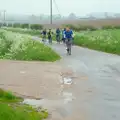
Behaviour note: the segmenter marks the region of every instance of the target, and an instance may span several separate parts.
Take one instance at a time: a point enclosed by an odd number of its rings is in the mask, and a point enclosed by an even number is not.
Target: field
[[[0,59],[4,59],[17,60],[22,60],[33,61],[31,60],[38,61],[55,61],[61,58],[60,57],[60,56],[49,47],[43,44],[38,41],[34,41],[32,40],[32,36],[28,35],[20,34],[21,33],[16,33],[9,31],[8,31],[1,29],[0,32],[0,45],[1,43],[0,50]]]
[[[101,51],[110,53],[117,54],[119,55],[120,53],[120,46],[119,48],[120,42],[120,38],[119,40],[120,36],[120,30],[116,29],[112,30],[101,30],[93,31],[82,33],[77,33],[75,37],[74,44],[85,47],[92,49],[98,50]]]
[[[104,29],[100,30],[90,31],[85,31],[75,32],[74,44],[79,46],[86,47],[92,49],[101,51],[110,53],[117,54],[119,55],[120,53],[120,46],[119,48],[120,40],[120,36],[119,32],[120,34],[120,29]],[[15,28],[7,28],[7,30],[12,31],[16,32],[15,31],[22,33],[23,31],[24,30],[20,29],[19,30]],[[27,34],[29,33],[27,32],[23,32]],[[53,38],[55,41],[55,36]]]
[[[2,91],[4,90],[0,89],[0,120],[44,120],[42,119],[47,118],[48,114],[46,110],[42,110],[38,112],[37,110],[32,108],[32,107],[28,105],[21,104],[18,102],[23,100],[22,99],[18,97],[17,97],[10,92]]]
[[[100,27],[108,25],[113,26],[111,25],[120,26],[120,18],[116,18],[112,19],[113,18],[109,18],[107,19],[100,19],[94,20],[86,19],[74,20],[70,19],[72,20],[68,19],[70,20],[56,20],[54,21],[53,19],[53,24],[52,25],[48,23],[50,22],[48,20],[46,23],[46,21],[42,23],[43,26],[48,29],[49,28],[55,28],[59,27],[63,28],[62,25],[69,24],[76,25],[80,24],[79,25],[87,26]],[[42,22],[38,23],[41,24],[41,23]]]

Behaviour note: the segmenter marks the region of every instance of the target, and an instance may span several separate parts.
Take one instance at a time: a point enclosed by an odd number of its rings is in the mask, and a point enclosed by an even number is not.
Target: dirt
[[[19,94],[26,96],[32,96],[38,98],[49,96],[50,97],[54,96],[59,91],[60,87],[59,82],[61,70],[62,69],[61,66],[56,63],[42,62],[32,62],[14,61],[10,61],[6,60],[6,61],[1,60],[0,63],[0,87],[5,89],[10,90]]]

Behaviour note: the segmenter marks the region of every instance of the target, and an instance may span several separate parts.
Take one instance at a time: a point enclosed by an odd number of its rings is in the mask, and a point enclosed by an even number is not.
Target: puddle
[[[66,84],[71,85],[73,83],[72,78],[68,77],[65,77],[61,80],[59,81],[63,84]]]
[[[45,102],[45,100],[43,99],[39,100],[33,99],[24,99],[23,104],[27,104],[38,107],[42,106]]]
[[[64,104],[66,104],[73,101],[75,98],[71,92],[63,92],[61,95],[61,97],[63,98],[54,100],[40,99],[41,100],[33,99],[23,99],[25,100],[21,103],[26,104],[27,104],[37,107],[41,107],[44,106],[42,107],[47,106],[45,107],[52,106],[59,106],[60,104],[60,106]]]
[[[73,101],[75,98],[72,93],[68,92],[63,92],[64,102],[64,104],[66,104]]]

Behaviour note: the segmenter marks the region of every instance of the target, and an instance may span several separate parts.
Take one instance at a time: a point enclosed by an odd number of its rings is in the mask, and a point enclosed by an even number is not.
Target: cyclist
[[[65,34],[66,28],[64,28],[62,32],[62,38],[64,44],[65,42]]]
[[[42,32],[42,41],[45,42],[46,40],[46,38],[47,32],[45,28]]]
[[[67,48],[66,49],[68,54],[71,55],[71,51],[72,39],[72,35],[73,33],[72,32],[68,27],[65,32],[65,36],[66,40],[65,39],[66,43]]]
[[[72,34],[72,46],[74,42],[73,43],[74,39],[74,34],[72,29],[70,30]]]
[[[59,44],[60,42],[60,34],[61,32],[59,28],[57,28],[56,31],[56,39]]]
[[[50,28],[48,32],[47,35],[48,33],[48,38],[49,44],[52,44],[52,35],[53,33]]]

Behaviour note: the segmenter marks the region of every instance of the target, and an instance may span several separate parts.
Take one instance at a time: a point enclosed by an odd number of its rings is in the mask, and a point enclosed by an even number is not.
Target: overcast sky
[[[67,15],[72,12],[80,16],[84,15],[88,13],[95,12],[120,12],[120,0],[55,0],[58,5],[59,10],[62,15]],[[50,4],[50,0],[0,0],[0,10],[4,9],[8,12],[6,13],[24,14],[49,14]],[[54,14],[58,14],[58,12],[55,6],[53,4],[53,8]]]

